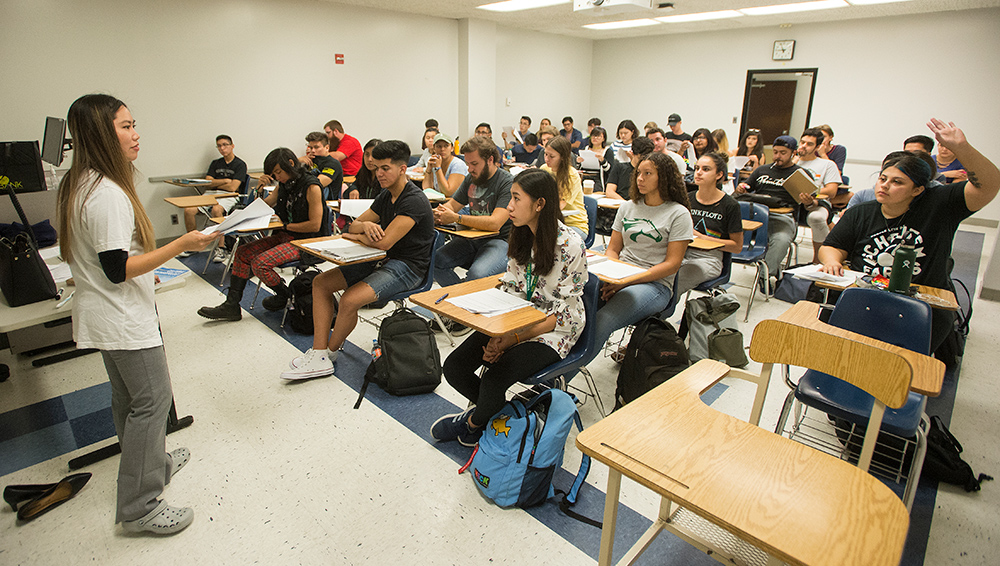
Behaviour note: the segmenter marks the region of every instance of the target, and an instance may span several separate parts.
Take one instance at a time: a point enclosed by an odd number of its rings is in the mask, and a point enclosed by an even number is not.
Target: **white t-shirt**
[[[648,206],[643,202],[634,202],[630,200],[624,202],[618,210],[613,225],[613,230],[620,232],[623,240],[623,248],[619,256],[619,260],[645,268],[649,268],[664,261],[666,257],[668,244],[675,241],[693,240],[693,222],[688,209],[679,203],[671,201],[657,206]],[[672,288],[673,275],[657,281]]]
[[[152,272],[116,284],[111,282],[104,272],[97,254],[111,250],[127,250],[130,256],[144,253],[135,229],[133,207],[121,187],[104,177],[89,191],[92,177],[84,181],[84,187],[73,204],[72,229],[72,259],[70,266],[76,285],[73,306],[73,334],[79,348],[95,348],[103,350],[134,350],[155,347],[162,344],[155,307],[154,290],[154,276]]]
[[[828,183],[836,183],[840,184],[842,180],[841,176],[834,162],[829,160],[817,158],[809,161],[799,160],[797,164],[808,172],[821,189]]]

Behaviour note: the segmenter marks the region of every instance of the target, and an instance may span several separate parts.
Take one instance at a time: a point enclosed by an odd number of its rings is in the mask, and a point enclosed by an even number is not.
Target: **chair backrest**
[[[586,322],[581,334],[567,356],[568,359],[576,353],[583,354],[592,351],[595,346],[594,342],[596,338],[596,322],[599,298],[600,279],[594,274],[588,274],[588,280],[584,287],[582,299],[584,304],[586,316]]]
[[[431,247],[430,256],[427,272],[424,279],[418,287],[413,289],[402,292],[386,299],[388,301],[402,301],[413,294],[423,292],[431,289],[434,281],[434,272],[436,251],[443,242],[444,237],[443,233],[435,230],[435,240]]]
[[[323,214],[321,224],[321,236],[328,236],[332,235],[332,213],[331,209],[327,205],[325,199],[322,204],[323,208]]]
[[[256,197],[256,190],[251,189],[251,178],[248,174],[244,180],[241,186],[243,193],[242,201],[241,203],[244,207],[249,205]]]
[[[589,196],[585,195],[584,200],[585,207],[588,219],[588,234],[584,242],[586,248],[590,249],[596,239],[596,225],[598,206],[597,199]]]
[[[874,289],[850,288],[844,290],[838,300],[829,320],[831,325],[876,339],[926,355],[930,354],[931,334],[931,306],[925,302],[902,295]]]

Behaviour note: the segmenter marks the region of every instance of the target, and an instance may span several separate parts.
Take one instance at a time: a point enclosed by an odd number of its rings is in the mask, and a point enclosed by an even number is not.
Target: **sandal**
[[[169,453],[171,457],[173,465],[171,473],[171,478],[189,462],[191,457],[191,453],[189,449],[181,447]]]
[[[192,508],[186,507],[182,508],[168,506],[165,501],[161,500],[155,509],[144,517],[134,521],[126,521],[122,522],[123,529],[127,532],[135,533],[148,532],[160,535],[171,535],[181,531],[191,524],[194,518],[194,512]]]

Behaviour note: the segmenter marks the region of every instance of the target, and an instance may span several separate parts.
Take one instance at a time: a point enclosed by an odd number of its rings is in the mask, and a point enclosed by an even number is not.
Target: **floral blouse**
[[[530,339],[550,346],[563,358],[568,354],[582,332],[586,321],[585,309],[582,297],[588,274],[584,244],[577,233],[560,222],[557,240],[557,252],[552,270],[549,274],[539,276],[531,302],[547,315],[556,315],[556,325],[554,330]],[[506,270],[501,279],[501,289],[510,294],[527,299],[527,270],[529,266],[519,264],[510,258]]]

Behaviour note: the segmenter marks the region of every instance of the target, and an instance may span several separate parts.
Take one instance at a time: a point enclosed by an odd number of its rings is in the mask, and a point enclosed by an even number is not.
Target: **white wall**
[[[836,141],[848,147],[848,164],[845,171],[855,185],[863,185],[873,168],[854,164],[850,160],[880,161],[887,152],[901,148],[902,140],[911,135],[928,133],[925,123],[930,116],[956,122],[976,147],[996,163],[1000,163],[1000,138],[996,135],[1000,114],[995,94],[1000,91],[1000,33],[1000,8],[796,26],[788,29],[766,28],[595,42],[591,110],[609,124],[630,117],[640,126],[650,119],[662,124],[672,111],[682,115],[686,132],[701,127],[725,127],[732,144],[739,129],[731,120],[741,115],[747,70],[815,67],[819,69],[811,123],[829,123],[837,134]],[[774,39],[796,39],[794,61],[778,63],[770,59]],[[976,215],[978,219],[1000,220],[1000,199]]]
[[[239,154],[252,169],[259,169],[267,152],[278,146],[304,149],[304,135],[334,118],[363,143],[370,137],[402,138],[418,149],[425,119],[432,116],[454,130],[458,116],[458,38],[456,21],[343,6],[306,0],[176,0],[156,3],[115,1],[79,2],[68,0],[0,0],[4,22],[3,45],[4,115],[0,125],[0,140],[41,139],[46,115],[65,116],[71,101],[88,92],[110,92],[126,102],[137,120],[141,149],[136,165],[147,178],[204,172],[210,159],[215,158],[214,136],[222,132],[233,136]],[[159,238],[181,234],[181,226],[169,226],[169,215],[178,211],[161,199],[187,191],[155,183],[145,191],[143,200]],[[433,37],[434,65],[428,65],[428,37]],[[345,65],[334,65],[334,53],[345,54]]]
[[[593,41],[498,26],[496,32],[496,123],[492,125],[497,142],[502,126],[517,126],[521,115],[529,115],[532,120],[531,132],[537,131],[541,118],[548,117],[557,129],[561,129],[560,120],[568,114],[574,118],[576,128],[586,133],[587,120],[591,117],[592,65]],[[512,105],[506,106],[508,96]]]

